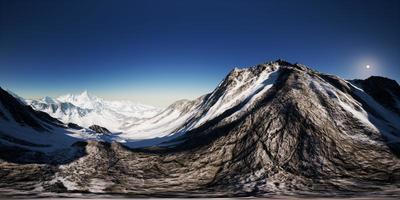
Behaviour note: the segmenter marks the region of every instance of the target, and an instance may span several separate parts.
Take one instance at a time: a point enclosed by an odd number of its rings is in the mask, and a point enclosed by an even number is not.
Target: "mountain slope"
[[[365,80],[356,80],[350,81],[357,85],[361,88],[369,95],[374,98],[377,102],[394,112],[398,114],[400,114],[400,88],[399,84],[395,81],[387,78],[381,77],[373,76]]]
[[[242,105],[242,110],[236,110],[236,113],[232,114],[229,119],[224,119],[229,121],[233,120],[239,116],[242,112],[245,112],[246,108],[262,94],[272,87],[278,75],[279,66],[275,64],[264,64],[245,69],[240,69],[236,68],[230,72],[214,91],[208,94],[191,101],[185,100],[177,101],[157,115],[151,118],[141,120],[134,124],[128,124],[122,137],[131,138],[139,138],[142,136],[147,138],[169,136],[178,136],[190,130],[198,127],[208,121],[217,117],[226,111],[238,105]]]
[[[52,169],[55,173],[40,180],[29,181],[41,186],[31,193],[46,191],[61,192],[82,192],[127,194],[132,197],[136,195],[163,196],[248,196],[274,194],[365,194],[400,195],[400,161],[398,153],[400,116],[388,106],[381,103],[365,89],[332,75],[324,75],[299,64],[292,64],[281,60],[242,70],[249,74],[254,71],[254,78],[245,80],[255,80],[239,90],[232,89],[237,85],[235,72],[229,74],[213,93],[204,96],[192,102],[182,102],[177,104],[180,112],[193,113],[177,130],[184,130],[185,133],[173,139],[172,145],[134,149],[129,149],[118,143],[109,143],[90,141],[84,146],[86,154],[78,159],[59,165],[44,165],[39,171],[34,164],[24,165],[25,170],[20,170],[15,173],[4,173],[5,169],[14,169],[22,166],[11,163],[0,163],[4,180],[0,186],[4,190],[10,189],[25,190],[20,186],[28,183],[13,184],[17,177],[32,175],[33,168],[40,172]],[[263,85],[257,87],[260,74],[270,74]],[[393,93],[397,93],[389,88],[384,88]],[[224,108],[220,113],[217,108]],[[397,97],[390,95],[397,101]]]
[[[110,140],[99,134],[94,131],[80,127],[67,125],[47,114],[47,113],[34,110],[31,106],[26,105],[23,99],[15,98],[15,94],[11,94],[0,87],[0,159],[5,158],[15,160],[21,159],[20,161],[25,162],[24,159],[30,160],[34,162],[42,160],[41,156],[45,159],[51,159],[45,156],[46,153],[50,156],[64,152],[64,158],[67,159],[71,156],[74,157],[75,149],[74,144],[80,142],[91,139],[96,140]],[[20,153],[31,152],[31,155],[27,155],[26,157],[20,155]],[[68,152],[72,155],[67,154]]]

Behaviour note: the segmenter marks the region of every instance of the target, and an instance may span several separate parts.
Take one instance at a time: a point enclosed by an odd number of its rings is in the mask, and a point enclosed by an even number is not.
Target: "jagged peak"
[[[98,98],[97,97],[92,95],[86,90],[84,90],[84,91],[77,95],[73,95],[78,99],[86,99],[90,100]]]
[[[56,103],[56,100],[51,97],[47,96],[46,95],[43,99],[42,97],[42,101],[49,104],[52,104]]]
[[[272,68],[283,67],[295,67],[300,68],[304,70],[306,69],[310,69],[310,68],[304,65],[296,63],[294,64],[282,59],[278,59],[278,60],[266,62],[261,64],[255,65],[248,67],[234,67],[228,74],[228,76],[236,74],[241,73],[248,71],[252,71],[259,72],[259,73],[272,67]]]
[[[61,101],[70,100],[96,100],[100,99],[98,97],[93,95],[89,92],[86,90],[83,91],[79,93],[73,94],[69,93],[65,95],[60,96],[56,99]]]
[[[85,90],[78,95],[79,96],[87,96],[87,97],[91,96],[87,90]]]
[[[268,63],[271,64],[277,64],[281,66],[291,66],[295,65],[287,61],[282,59],[277,59],[279,60],[276,60]]]
[[[264,76],[262,75],[274,71],[283,66],[284,67],[288,66],[288,65],[283,63],[288,63],[288,62],[281,60],[276,60],[278,61],[273,61],[248,67],[238,68],[240,67],[234,67],[228,74],[221,82],[217,88],[223,85],[228,85],[233,82],[240,82],[244,80],[242,79],[249,79],[260,76]],[[289,65],[292,65],[292,64],[289,63]]]

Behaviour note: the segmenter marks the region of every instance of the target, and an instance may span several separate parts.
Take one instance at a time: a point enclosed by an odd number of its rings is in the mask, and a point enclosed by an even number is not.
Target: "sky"
[[[110,100],[125,99],[156,106],[164,107],[179,99],[192,99],[212,91],[233,67],[246,67],[279,59],[301,63],[321,72],[337,75],[347,79],[364,78],[373,75],[380,75],[400,81],[400,0],[347,0],[343,1],[313,0],[302,1],[264,0],[229,1],[217,0],[182,1],[173,0],[163,1],[145,0],[141,1],[127,0],[108,1],[100,0],[47,0],[26,1],[18,0],[0,0],[0,87],[9,89],[26,98],[36,98],[46,96],[57,96],[68,93],[78,93],[86,89],[92,94]],[[365,65],[371,66],[368,70]]]

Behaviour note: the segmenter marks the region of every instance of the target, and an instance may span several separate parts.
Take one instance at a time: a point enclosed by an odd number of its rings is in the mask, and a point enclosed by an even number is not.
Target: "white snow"
[[[235,68],[234,71],[241,73],[239,77],[234,80],[233,88],[228,88],[224,93],[218,100],[207,112],[205,116],[203,116],[193,125],[189,128],[194,128],[198,127],[203,124],[207,121],[213,119],[221,114],[227,110],[236,106],[240,103],[244,101],[249,97],[254,99],[250,99],[250,103],[249,103],[243,108],[245,109],[253,102],[251,101],[257,98],[257,94],[260,95],[267,91],[268,89],[272,87],[274,82],[275,82],[276,76],[271,77],[271,75],[277,72],[280,66],[273,66],[276,68],[268,68],[271,70],[264,70],[259,74],[255,76],[251,73],[249,69],[239,69]],[[215,95],[216,90],[212,93],[210,98]]]
[[[240,113],[242,113],[248,110],[256,101],[272,87],[275,82],[277,77],[278,77],[278,72],[277,70],[270,73],[267,78],[262,84],[261,86],[256,89],[253,93],[249,94],[249,96],[245,99],[249,99],[247,103],[239,110],[235,112],[235,113],[228,117],[227,117],[226,121],[232,121],[236,119],[240,116]]]
[[[125,144],[132,147],[136,147],[156,145],[179,136],[184,133],[178,129],[182,127],[189,118],[193,116],[197,109],[198,105],[192,101],[186,100],[182,100],[173,104],[167,108],[159,114],[154,117],[140,120],[133,124],[128,125],[125,129],[126,131],[122,133],[119,137],[123,138],[126,142]],[[190,107],[189,111],[184,109]]]
[[[114,132],[120,132],[124,131],[122,128],[125,124],[134,122],[140,119],[152,117],[161,111],[162,109],[128,101],[107,101],[92,95],[85,91],[78,95],[68,94],[54,99],[50,97],[46,97],[41,100],[26,100],[27,104],[32,106],[33,108],[47,113],[65,123],[74,123],[86,128],[95,124],[106,128]]]
[[[133,127],[125,132],[128,139],[144,139],[167,136],[180,127],[179,126],[184,124],[184,122],[194,113],[189,113],[182,115],[179,111],[173,110],[173,111],[164,116],[158,116],[154,118],[150,118],[149,120],[145,120],[141,123]]]

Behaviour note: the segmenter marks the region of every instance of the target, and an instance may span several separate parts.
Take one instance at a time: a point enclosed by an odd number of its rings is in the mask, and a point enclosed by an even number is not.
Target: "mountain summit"
[[[90,95],[89,94],[86,90],[81,93],[77,95],[71,94],[64,95],[57,98],[57,100],[61,102],[65,102],[73,104],[81,108],[88,109],[95,109],[99,107],[101,105],[102,101],[102,100],[94,96]]]
[[[208,196],[261,196],[269,194],[358,194],[400,195],[400,116],[397,111],[399,104],[399,85],[393,80],[373,77],[365,80],[346,81],[336,76],[320,73],[300,64],[293,64],[280,60],[248,68],[232,70],[214,91],[191,101],[178,101],[153,117],[141,119],[123,127],[130,132],[113,135],[114,143],[102,142],[103,133],[97,140],[85,140],[75,143],[70,147],[79,150],[84,150],[85,154],[71,154],[68,163],[54,161],[39,166],[35,163],[31,147],[25,147],[23,155],[13,159],[3,156],[4,162],[0,162],[3,179],[0,186],[4,191],[27,190],[28,186],[39,185],[34,192],[64,192],[123,193],[132,196],[154,195],[175,196],[198,196],[202,194]],[[137,134],[150,134],[154,138],[141,141],[143,148],[131,148],[136,141],[131,139]],[[2,144],[1,148],[10,148],[15,140],[6,144]],[[53,152],[50,157],[55,158],[62,153]],[[1,100],[3,106],[13,99]],[[27,181],[20,177],[33,177]],[[19,110],[5,109],[12,113]],[[3,116],[0,122],[7,123]],[[383,84],[380,88],[376,83]]]

